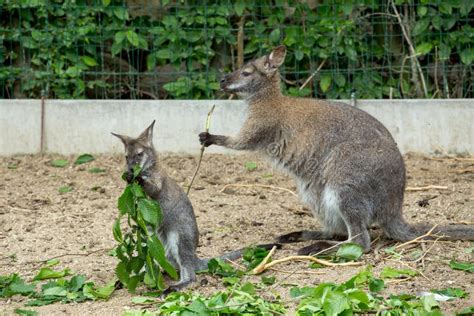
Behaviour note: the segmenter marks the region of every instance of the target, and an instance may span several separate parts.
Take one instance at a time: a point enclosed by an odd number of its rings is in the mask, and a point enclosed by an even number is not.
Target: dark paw
[[[122,178],[126,180],[126,182],[130,184],[132,182],[134,177],[133,176],[133,172],[129,172],[127,171],[123,174]]]
[[[328,242],[324,241],[319,241],[317,242],[312,244],[308,246],[302,248],[298,250],[298,255],[311,255],[319,253],[332,246],[332,244]]]
[[[262,248],[267,250],[271,250],[274,247],[276,247],[276,249],[281,249],[282,247],[282,245],[278,243],[272,243],[268,244],[260,244],[255,247],[257,247]]]
[[[279,243],[292,243],[302,241],[302,232],[294,232],[287,234],[277,237],[276,241]]]
[[[212,137],[213,139],[212,135],[207,132],[203,132],[199,134],[199,139],[200,143],[206,147],[207,147],[213,144]]]

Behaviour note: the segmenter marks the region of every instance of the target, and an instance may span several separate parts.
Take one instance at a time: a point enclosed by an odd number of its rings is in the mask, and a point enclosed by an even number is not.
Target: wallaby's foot
[[[338,242],[323,240],[321,240],[308,246],[302,248],[298,250],[298,255],[312,255],[317,253],[324,252],[324,250],[329,250],[333,251],[337,250],[335,248],[327,249],[334,246]]]
[[[283,246],[279,243],[271,243],[267,244],[262,244],[256,245],[256,247],[261,248],[268,250],[270,250],[274,247],[276,247],[276,249],[281,249],[282,247]]]
[[[177,292],[182,290],[194,282],[192,280],[188,280],[188,281],[179,282],[175,284],[169,286],[163,293],[165,295],[167,295],[173,292]]]
[[[331,234],[325,232],[319,231],[298,231],[290,233],[277,237],[277,242],[282,243],[291,243],[312,240],[323,240],[328,239],[343,240],[347,239],[347,236],[335,236]]]

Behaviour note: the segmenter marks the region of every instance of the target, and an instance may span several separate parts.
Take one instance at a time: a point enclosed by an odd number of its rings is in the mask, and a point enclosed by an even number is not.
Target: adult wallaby
[[[209,259],[201,259],[196,256],[196,249],[198,245],[199,233],[195,216],[191,202],[181,187],[173,180],[159,164],[153,144],[153,130],[155,121],[136,138],[111,133],[122,141],[125,147],[127,181],[132,181],[134,166],[139,165],[142,169],[137,179],[149,197],[159,202],[163,213],[162,223],[156,232],[158,237],[164,246],[167,258],[174,267],[180,271],[180,280],[169,288],[168,291],[179,290],[196,280],[196,271],[207,269]],[[244,250],[238,250],[224,255],[218,258],[233,260],[239,258]],[[268,244],[259,246],[268,249],[277,244]]]
[[[278,241],[282,243],[317,239],[321,241],[299,250],[300,254],[314,253],[336,244],[336,236],[359,243],[366,251],[370,251],[370,236],[367,228],[374,223],[379,224],[386,236],[399,241],[408,241],[428,230],[430,226],[414,228],[405,222],[402,211],[405,183],[405,165],[401,154],[388,130],[377,120],[365,112],[344,103],[284,96],[281,92],[279,67],[283,64],[286,53],[286,46],[278,46],[270,54],[247,63],[242,68],[223,77],[220,84],[224,91],[235,94],[245,99],[248,104],[249,116],[236,137],[199,133],[200,142],[206,146],[216,145],[234,149],[260,151],[274,163],[294,177],[300,198],[323,223],[323,231],[300,231],[281,236]],[[434,232],[443,234],[449,239],[474,240],[474,227],[458,225],[438,227]]]

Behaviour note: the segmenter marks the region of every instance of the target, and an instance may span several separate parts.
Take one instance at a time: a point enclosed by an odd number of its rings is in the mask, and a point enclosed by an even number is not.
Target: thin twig
[[[415,243],[425,238],[430,236],[435,228],[439,225],[437,224],[435,224],[428,232],[423,235],[419,236],[412,240],[406,242],[399,245],[395,246],[395,249],[398,249],[410,244]]]
[[[312,256],[303,256],[305,255],[300,256],[296,255],[298,256],[291,256],[276,260],[273,261],[263,266],[261,270],[255,271],[254,269],[254,274],[258,274],[275,265],[286,262],[291,261],[311,261],[318,264],[329,267],[344,266],[359,266],[363,264],[360,262],[351,262],[335,263],[322,259],[317,258]]]
[[[24,262],[21,264],[33,264],[44,263],[54,259],[57,259],[68,256],[89,256],[96,253],[103,251],[109,251],[115,248],[116,247],[111,247],[113,248],[104,248],[92,251],[93,252],[83,253],[68,253],[55,256],[51,257],[47,259],[41,260],[37,260]]]
[[[275,251],[277,247],[275,246],[272,247],[272,248],[264,259],[254,268],[252,272],[255,274],[258,274],[264,271],[265,270],[265,266],[268,262]]]
[[[428,186],[418,187],[407,187],[406,186],[405,191],[425,191],[433,189],[444,190],[448,190],[448,188],[447,186],[429,185]]]
[[[280,190],[285,191],[297,197],[297,194],[294,192],[286,188],[269,185],[255,184],[228,184],[224,186],[220,191],[222,193],[229,187],[249,187],[249,188],[253,187],[257,187],[271,189]]]
[[[266,270],[271,270],[277,272],[283,273],[300,274],[306,275],[309,274],[314,274],[318,275],[325,274],[325,272],[323,271],[312,271],[308,270],[302,271],[291,271],[282,269],[278,269],[273,267],[270,268]]]
[[[327,60],[327,58],[323,60],[318,67],[307,79],[302,85],[299,89],[300,90],[304,89],[306,86],[313,78],[321,69],[323,67]]]
[[[189,195],[191,188],[199,170],[202,160],[205,149],[205,145],[202,145],[200,151],[200,158],[199,156],[198,164],[192,178],[187,190],[186,194]],[[209,132],[211,116],[215,108],[215,104],[214,103],[211,109],[208,113],[205,126],[205,132]]]

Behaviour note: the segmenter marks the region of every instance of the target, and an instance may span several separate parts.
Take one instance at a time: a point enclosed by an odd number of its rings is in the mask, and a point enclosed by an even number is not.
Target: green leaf
[[[466,65],[471,65],[474,59],[474,48],[466,48],[460,52],[461,61]]]
[[[60,263],[59,259],[55,258],[55,259],[48,260],[45,265],[45,266],[50,267],[54,266]]]
[[[243,259],[248,270],[251,270],[261,263],[264,258],[268,255],[269,251],[269,250],[259,247],[250,247],[245,249],[242,255],[242,259]]]
[[[234,9],[236,13],[238,16],[242,16],[243,13],[245,9],[245,1],[243,0],[238,0],[234,2]]]
[[[35,285],[33,284],[27,284],[20,278],[18,278],[15,282],[10,284],[9,287],[10,292],[11,290],[12,295],[16,294],[27,295],[32,294],[35,290]]]
[[[254,162],[249,161],[245,163],[245,167],[248,171],[252,171],[256,169],[257,169],[257,164]]]
[[[417,54],[421,54],[423,55],[429,53],[431,51],[433,47],[432,43],[426,42],[425,42],[416,46],[416,52]]]
[[[102,3],[104,7],[110,6],[109,5],[111,2],[111,0],[102,0]]]
[[[146,59],[147,69],[148,71],[152,71],[156,66],[156,56],[153,54],[149,54]]]
[[[131,302],[134,304],[151,304],[156,302],[157,301],[153,298],[152,297],[136,296],[137,297],[132,297]]]
[[[99,299],[108,299],[114,291],[115,289],[115,281],[110,281],[105,285],[96,289],[94,284],[92,282],[85,284],[83,288],[83,292],[84,296],[94,300]]]
[[[68,288],[69,292],[76,292],[80,290],[83,286],[86,280],[86,277],[83,275],[75,275],[70,279]]]
[[[98,65],[98,64],[95,59],[89,56],[82,56],[81,58],[84,63],[88,66],[93,67]]]
[[[431,312],[433,309],[433,307],[438,307],[439,305],[437,301],[435,300],[434,295],[426,295],[421,298],[421,302],[423,303],[423,306],[426,311]]]
[[[446,288],[448,289],[438,290],[431,290],[432,293],[434,293],[446,296],[454,299],[455,298],[464,298],[470,296],[465,291],[460,288]]]
[[[172,55],[172,52],[168,49],[160,49],[154,54],[156,58],[161,59],[170,59]]]
[[[113,11],[115,16],[119,19],[123,21],[125,21],[129,19],[129,15],[127,10],[123,7],[114,7],[114,9]]]
[[[336,255],[337,257],[342,258],[353,261],[358,259],[362,256],[363,252],[363,250],[361,246],[357,244],[353,243],[346,243],[342,245],[341,245],[337,251]]]
[[[320,81],[320,87],[322,91],[322,92],[326,92],[329,88],[331,84],[332,79],[330,75],[322,75]]]
[[[67,289],[61,286],[54,286],[56,287],[51,287],[46,289],[42,291],[42,294],[45,296],[66,296],[68,293]]]
[[[34,280],[42,280],[47,279],[60,278],[71,274],[71,272],[69,268],[65,268],[64,270],[60,271],[55,271],[53,270],[48,267],[42,267],[38,273],[33,279]]]
[[[449,264],[452,269],[464,271],[471,273],[474,273],[474,265],[473,263],[465,262],[460,262],[453,260],[452,259],[449,263]]]
[[[279,44],[280,42],[280,30],[281,29],[277,28],[270,33],[269,38],[272,43],[274,43]]]
[[[59,188],[58,191],[58,192],[64,194],[62,193],[67,193],[72,191],[74,189],[70,186],[63,186]]]
[[[162,216],[161,209],[159,205],[155,200],[147,199],[140,199],[138,203],[138,209],[142,216],[145,221],[155,226],[155,227],[160,225],[161,224]]]
[[[174,279],[178,279],[178,275],[174,267],[167,260],[164,248],[160,240],[155,235],[151,235],[147,240],[147,245],[152,257],[158,262],[160,266],[168,275]]]
[[[267,277],[268,276],[262,276],[262,278],[261,279],[263,284],[268,285],[273,285],[275,283],[276,279],[276,277],[275,276],[271,276]]]
[[[129,274],[127,270],[127,266],[125,262],[121,261],[123,262],[119,262],[115,270],[116,274],[116,275],[121,283],[125,285],[127,285],[129,280]]]
[[[414,28],[413,29],[413,36],[417,36],[425,32],[428,27],[430,23],[430,19],[427,17],[428,18],[424,18],[417,21]]]
[[[68,164],[68,161],[64,159],[58,159],[51,161],[51,166],[59,168],[62,168]]]
[[[472,316],[474,313],[474,304],[473,306],[465,308],[457,312],[456,311],[456,316],[462,316],[467,315]]]
[[[123,237],[120,226],[120,217],[116,219],[113,225],[113,234],[114,238],[117,242],[122,243],[123,241]]]
[[[135,211],[135,204],[133,195],[131,189],[131,185],[128,185],[125,189],[121,196],[119,197],[118,202],[118,206],[120,213],[120,215],[124,215],[128,213],[130,215],[132,215]]]
[[[379,292],[384,288],[385,284],[383,280],[381,279],[374,278],[369,280],[369,290],[372,292]]]
[[[425,6],[421,6],[420,4],[417,8],[417,11],[418,15],[422,17],[426,15],[428,11],[428,8]]]
[[[87,171],[90,173],[95,173],[93,174],[102,173],[106,172],[106,170],[101,168],[95,167],[91,168]]]
[[[397,269],[386,266],[387,267],[384,267],[380,275],[382,279],[383,278],[403,278],[409,276],[414,276],[418,274],[415,270],[407,269]]]
[[[145,198],[146,196],[141,186],[137,183],[132,183],[131,186],[131,190],[133,195],[136,199],[139,198]],[[136,177],[135,175],[134,177]]]
[[[33,316],[38,315],[38,312],[33,310],[28,310],[16,308],[14,311],[16,314],[20,315]]]
[[[89,154],[83,154],[79,156],[74,163],[75,164],[77,165],[87,163],[92,161],[96,159],[91,155]]]
[[[126,32],[122,31],[115,33],[115,44],[119,44],[122,43],[126,36]]]
[[[130,44],[131,44],[135,47],[138,47],[139,45],[139,37],[137,33],[132,30],[128,30],[126,34],[128,40]]]

